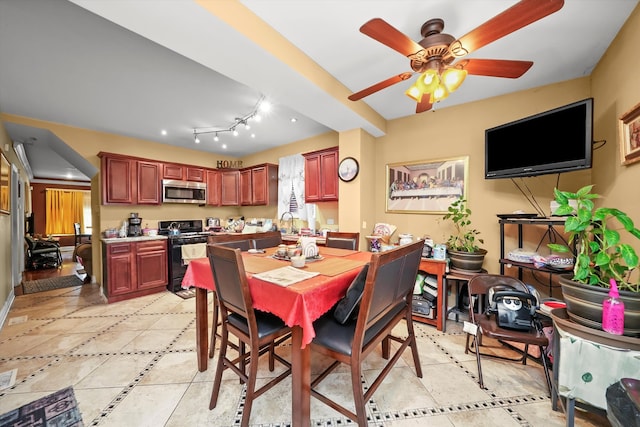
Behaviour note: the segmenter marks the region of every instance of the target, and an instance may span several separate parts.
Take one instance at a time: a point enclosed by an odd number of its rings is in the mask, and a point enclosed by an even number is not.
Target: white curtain
[[[304,157],[300,154],[279,158],[278,198],[278,218],[281,218],[284,213],[291,212],[295,218],[306,220],[307,216],[304,191],[305,187],[304,174]]]

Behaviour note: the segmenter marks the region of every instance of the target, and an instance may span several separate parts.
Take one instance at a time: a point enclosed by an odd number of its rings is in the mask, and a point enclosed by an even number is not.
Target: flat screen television
[[[586,99],[485,130],[485,179],[526,177],[592,168],[593,136],[593,98]]]

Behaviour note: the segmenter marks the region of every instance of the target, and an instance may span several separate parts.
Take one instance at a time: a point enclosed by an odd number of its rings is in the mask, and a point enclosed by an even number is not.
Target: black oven
[[[167,289],[172,292],[176,292],[181,290],[181,284],[188,265],[182,260],[182,246],[191,244],[206,243],[209,233],[203,232],[203,224],[202,220],[175,220],[173,221],[160,221],[158,226],[159,234],[168,236],[168,272],[169,282]],[[179,228],[179,234],[174,235],[170,232],[170,228]]]

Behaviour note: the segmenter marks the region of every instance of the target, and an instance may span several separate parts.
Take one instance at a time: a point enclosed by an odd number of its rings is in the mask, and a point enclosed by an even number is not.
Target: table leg
[[[196,288],[195,304],[196,306],[196,336],[197,358],[198,370],[202,372],[207,370],[208,366],[208,312],[207,289],[200,288]]]
[[[310,427],[310,345],[302,346],[302,336],[303,332],[301,327],[297,325],[292,327],[292,352],[291,356],[292,372],[292,427]]]

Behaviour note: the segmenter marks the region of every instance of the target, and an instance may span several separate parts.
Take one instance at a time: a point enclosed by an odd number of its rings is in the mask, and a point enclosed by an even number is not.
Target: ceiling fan
[[[444,21],[438,18],[429,20],[421,27],[422,40],[415,42],[382,19],[374,18],[360,27],[361,32],[393,49],[409,58],[412,71],[399,74],[353,94],[347,98],[356,101],[397,83],[409,79],[416,73],[420,73],[418,79],[405,93],[417,102],[416,113],[424,112],[431,109],[433,104],[446,98],[448,94],[458,88],[467,74],[506,78],[519,78],[534,64],[530,61],[487,59],[461,59],[466,55],[509,34],[561,9],[565,0],[522,0],[458,39],[442,32],[444,28]]]

